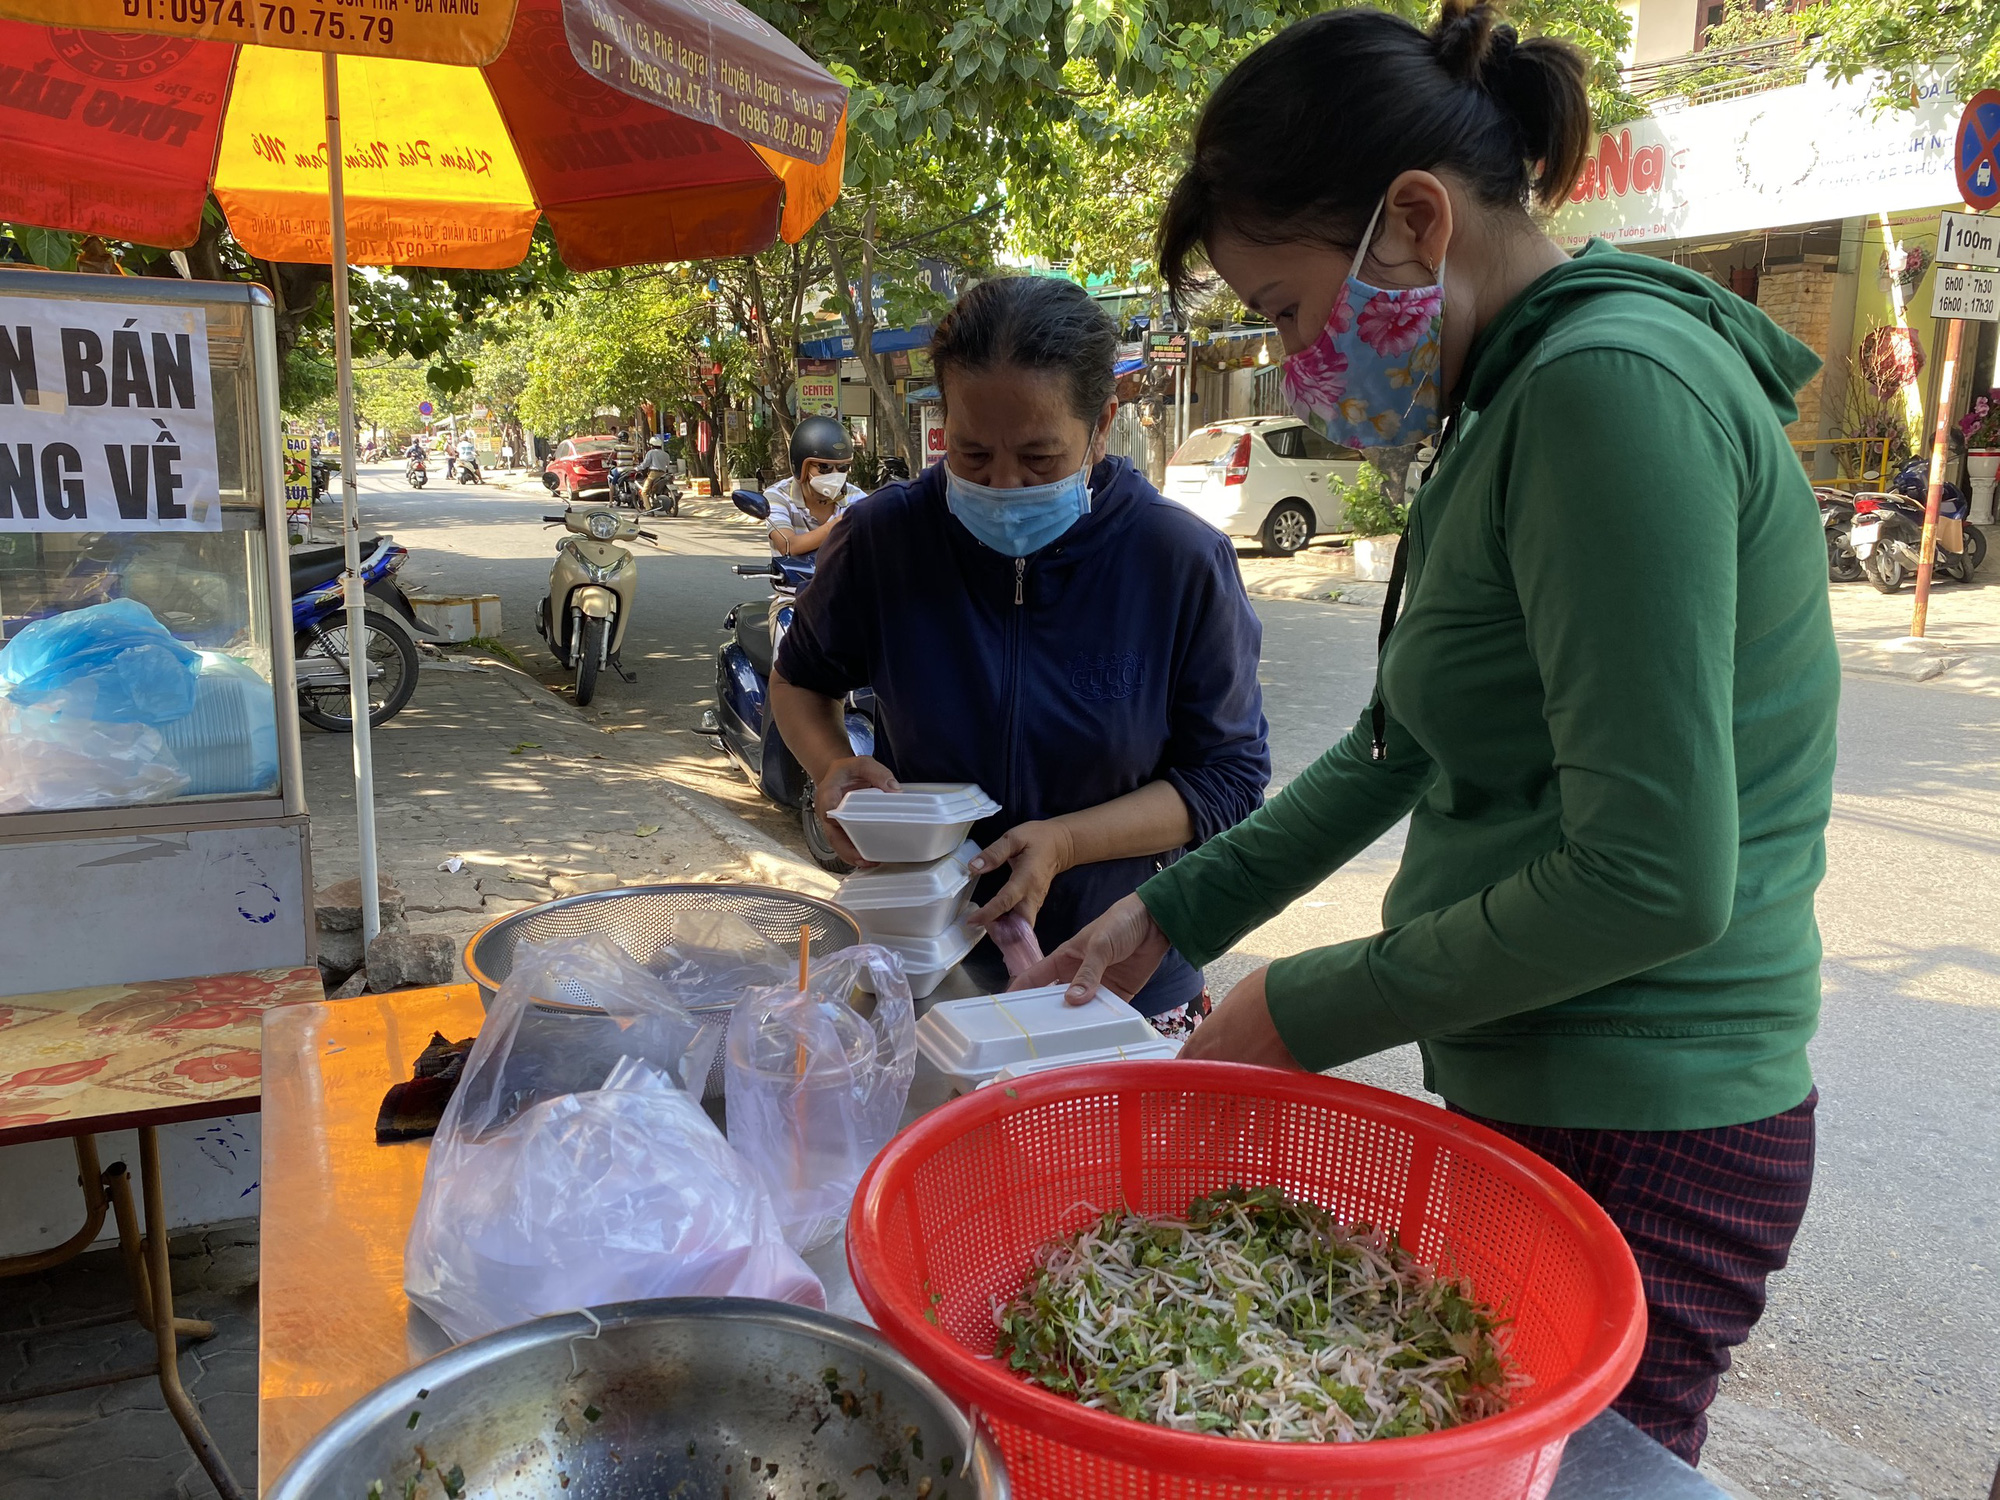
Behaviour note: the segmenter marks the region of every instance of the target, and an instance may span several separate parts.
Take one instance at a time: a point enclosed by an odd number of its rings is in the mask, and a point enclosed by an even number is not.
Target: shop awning
[[[875,354],[891,353],[928,347],[933,331],[931,325],[921,325],[915,328],[877,329],[872,336],[871,347]],[[853,338],[844,334],[836,337],[801,342],[798,347],[799,357],[809,359],[841,359],[854,357],[855,352]]]

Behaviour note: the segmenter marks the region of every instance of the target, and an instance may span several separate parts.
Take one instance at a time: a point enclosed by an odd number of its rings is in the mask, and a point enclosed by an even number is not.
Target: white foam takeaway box
[[[1135,1008],[1104,988],[1081,1006],[1067,1003],[1065,986],[1059,985],[942,1002],[930,1008],[917,1022],[918,1050],[941,1072],[969,1090],[1011,1064],[1154,1044],[1162,1038]]]

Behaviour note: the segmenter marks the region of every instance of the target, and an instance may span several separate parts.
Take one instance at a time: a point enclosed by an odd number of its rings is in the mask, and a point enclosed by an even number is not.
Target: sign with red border
[[[2000,90],[1988,89],[1976,92],[1967,103],[1960,119],[1953,155],[1957,183],[1966,204],[1976,210],[1988,210],[2000,205]]]

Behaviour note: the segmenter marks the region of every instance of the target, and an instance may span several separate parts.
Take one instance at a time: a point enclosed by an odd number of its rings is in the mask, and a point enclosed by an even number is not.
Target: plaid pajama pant
[[[1648,1306],[1648,1331],[1638,1369],[1613,1405],[1627,1419],[1691,1465],[1697,1463],[1707,1432],[1706,1411],[1731,1360],[1730,1349],[1744,1342],[1766,1307],[1766,1277],[1785,1266],[1806,1207],[1813,1173],[1816,1088],[1797,1106],[1779,1115],[1736,1126],[1690,1131],[1618,1131],[1515,1125],[1452,1109],[1516,1141],[1566,1173],[1602,1206],[1624,1235],[1637,1261]]]

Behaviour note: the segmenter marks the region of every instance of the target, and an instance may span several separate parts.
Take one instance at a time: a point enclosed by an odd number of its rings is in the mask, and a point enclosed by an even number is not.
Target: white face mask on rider
[[[812,489],[827,500],[838,500],[847,488],[847,474],[841,471],[829,471],[815,476],[808,481]]]

